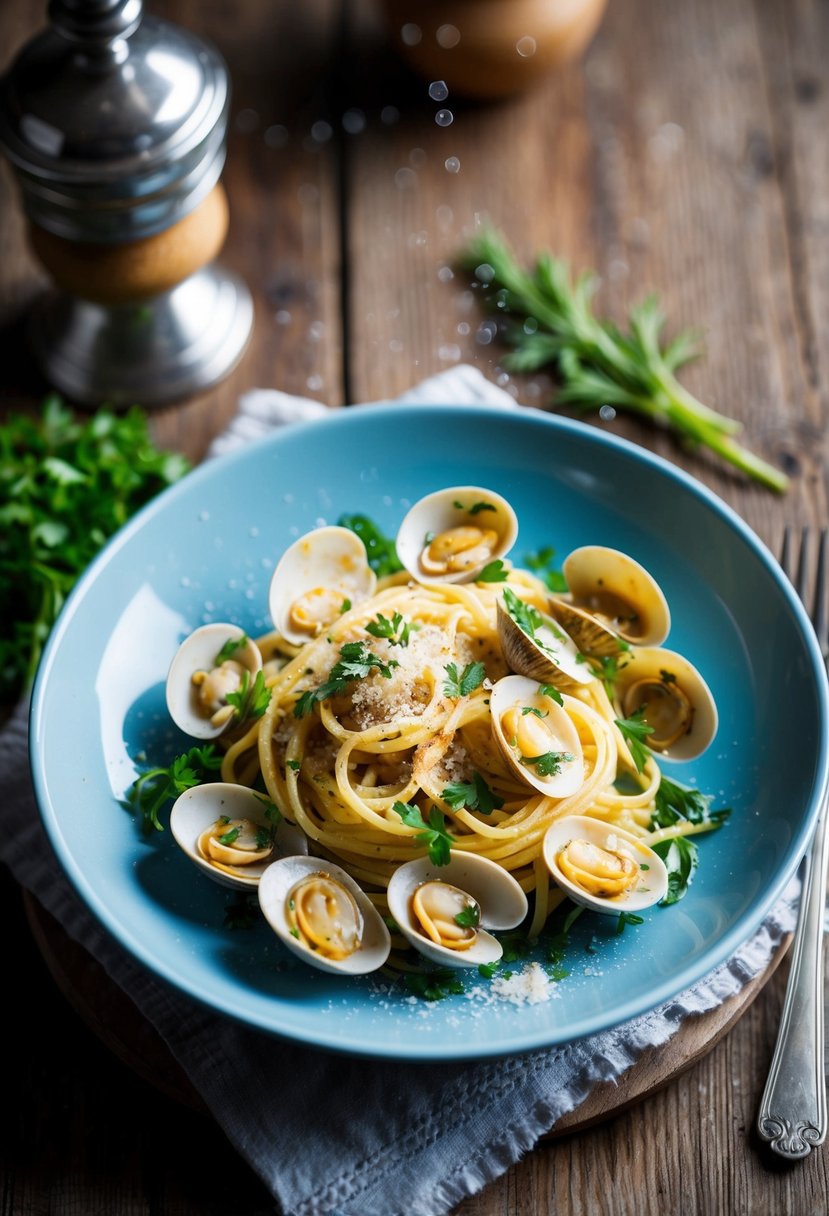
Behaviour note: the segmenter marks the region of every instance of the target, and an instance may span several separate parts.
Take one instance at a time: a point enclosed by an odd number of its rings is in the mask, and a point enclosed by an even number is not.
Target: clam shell
[[[447,866],[435,866],[428,857],[419,858],[398,867],[389,882],[388,901],[390,913],[409,943],[422,955],[438,965],[464,968],[497,961],[504,953],[500,944],[487,929],[511,929],[520,924],[526,916],[528,907],[527,898],[517,881],[502,867],[495,862],[475,854],[453,849]],[[481,917],[476,942],[466,950],[460,951],[450,949],[430,940],[417,926],[410,906],[415,888],[428,881],[443,881],[469,894],[480,905]]]
[[[663,861],[653,850],[630,833],[612,825],[588,816],[565,816],[552,824],[545,834],[543,841],[543,854],[545,862],[555,882],[574,902],[599,913],[617,915],[621,912],[637,912],[652,906],[664,898],[668,888],[668,873]],[[584,840],[605,850],[624,852],[641,866],[645,865],[632,889],[618,896],[604,897],[586,891],[561,871],[557,858],[561,850],[572,840]]]
[[[585,546],[573,551],[563,562],[563,572],[569,588],[569,597],[553,597],[549,610],[583,652],[599,656],[616,654],[619,649],[618,638],[634,646],[658,645],[667,637],[670,627],[670,613],[663,592],[648,571],[627,554],[602,546]]]
[[[313,631],[297,628],[291,617],[291,608],[301,596],[319,588],[336,592],[340,604],[349,600],[353,606],[372,596],[376,585],[376,575],[369,565],[364,543],[351,529],[331,525],[312,530],[295,541],[283,554],[274,570],[269,589],[269,611],[279,633],[293,644],[301,645],[315,636]],[[340,613],[340,607],[336,604],[334,617],[320,622],[318,633],[332,623]]]
[[[561,691],[573,691],[589,683],[594,677],[594,672],[588,663],[579,658],[580,652],[573,641],[553,618],[540,613],[543,623],[531,637],[511,615],[504,601],[499,599],[496,610],[498,632],[504,658],[512,671],[543,683],[552,684]]]
[[[660,698],[661,711],[658,717],[653,709],[649,718],[647,708],[644,717],[660,729],[660,723],[667,723],[671,705],[671,691],[678,690],[678,704],[680,715],[685,708],[691,709],[688,725],[676,738],[670,738],[676,731],[666,730],[661,741],[658,733],[650,734],[645,741],[648,746],[667,760],[685,761],[701,755],[714,739],[718,728],[718,713],[710,688],[696,668],[683,656],[667,649],[655,647],[633,649],[621,664],[614,684],[614,702],[621,717],[628,717],[647,702],[648,687],[652,688]]]
[[[439,490],[421,499],[412,506],[402,522],[396,538],[397,553],[402,564],[412,577],[423,584],[472,582],[491,561],[504,558],[514,545],[518,532],[517,516],[507,500],[492,490],[475,486],[461,486]],[[432,571],[423,565],[431,538],[456,528],[468,526],[494,532],[497,538],[485,554],[480,555],[462,568],[448,572]]]
[[[239,641],[246,637],[244,630],[235,624],[213,623],[198,628],[183,641],[172,661],[166,681],[166,699],[169,712],[176,725],[187,734],[197,739],[214,739],[231,726],[232,719],[215,726],[199,704],[198,691],[192,680],[193,675],[200,670],[209,671],[215,667],[218,654],[227,641]],[[248,670],[253,677],[262,667],[262,657],[255,643],[248,638],[244,645],[233,653],[232,658]]]
[[[193,863],[207,876],[221,885],[235,889],[252,890],[257,887],[265,870],[273,863],[274,858],[285,854],[307,852],[307,839],[299,829],[283,820],[276,827],[274,853],[264,861],[240,867],[238,876],[219,869],[199,852],[197,843],[200,836],[221,816],[225,815],[232,819],[248,819],[265,828],[273,827],[265,813],[265,805],[250,788],[230,783],[214,782],[189,789],[179,796],[170,813],[170,828],[177,843]]]
[[[564,708],[547,695],[542,694],[536,681],[520,675],[505,676],[493,686],[490,696],[490,708],[493,734],[504,758],[514,773],[524,782],[551,798],[560,799],[576,793],[584,781],[583,751],[576,727]],[[562,761],[557,772],[544,777],[532,766],[521,762],[516,753],[516,749],[506,737],[501,718],[513,706],[538,710],[544,717],[538,720],[550,733],[549,751],[570,754],[571,760]]]
[[[389,932],[382,918],[364,892],[350,875],[340,867],[331,862],[308,856],[289,856],[274,862],[267,868],[259,884],[258,893],[260,906],[269,924],[284,945],[304,963],[329,973],[355,976],[369,973],[382,967],[389,954],[391,945]],[[352,955],[340,960],[326,958],[316,953],[291,934],[291,927],[286,916],[286,904],[289,894],[299,881],[316,873],[324,873],[342,885],[352,894],[363,917],[363,936],[360,946]]]

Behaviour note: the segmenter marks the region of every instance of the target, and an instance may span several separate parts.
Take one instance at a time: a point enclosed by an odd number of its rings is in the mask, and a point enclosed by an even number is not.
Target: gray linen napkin
[[[794,927],[799,884],[796,878],[755,936],[730,959],[694,987],[654,1011],[603,1034],[557,1048],[485,1063],[408,1064],[337,1056],[263,1035],[220,1017],[163,984],[121,948],[82,905],[56,861],[36,813],[27,762],[27,711],[22,704],[0,736],[0,775],[4,791],[4,832],[0,841],[0,856],[15,876],[104,967],[163,1037],[231,1142],[269,1188],[284,1216],[439,1216],[502,1174],[563,1116],[576,1108],[599,1082],[617,1080],[648,1048],[667,1043],[687,1017],[715,1008],[765,968],[783,936]],[[282,394],[259,390],[245,397],[230,433],[215,445],[213,454],[270,430],[276,424],[326,408]],[[471,368],[458,367],[406,394],[409,400],[501,400],[506,396]]]

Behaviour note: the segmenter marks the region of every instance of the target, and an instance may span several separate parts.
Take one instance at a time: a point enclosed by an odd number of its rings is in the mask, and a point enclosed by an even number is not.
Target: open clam
[[[397,535],[396,546],[400,561],[413,578],[424,584],[443,582],[456,583],[472,582],[490,562],[505,557],[517,539],[518,527],[515,511],[504,498],[490,490],[474,486],[459,486],[434,492],[415,503],[404,518]]]
[[[265,917],[283,944],[305,963],[331,973],[350,975],[366,974],[383,966],[390,951],[390,935],[385,923],[368,897],[350,875],[333,863],[309,856],[290,856],[274,862],[265,872],[258,887],[259,903]]]
[[[515,928],[526,916],[528,906],[526,896],[517,881],[498,863],[471,853],[452,851],[448,865],[435,866],[428,857],[418,858],[397,868],[389,883],[388,902],[391,915],[410,944],[427,959],[443,966],[468,967],[495,962],[503,955],[501,944],[488,930]]]
[[[510,587],[505,587],[497,605],[497,621],[499,637],[504,658],[513,672],[532,678],[539,682],[552,684],[562,691],[572,691],[589,683],[594,677],[594,671],[581,654],[575,644],[554,619],[524,601]]]
[[[703,677],[689,661],[675,652],[660,647],[643,647],[631,651],[620,664],[614,683],[614,700],[622,718],[629,718],[641,710],[644,719],[652,729],[645,741],[649,747],[670,760],[682,761],[695,758],[705,750],[715,737],[718,725],[718,714],[713,696]]]
[[[658,903],[667,894],[668,876],[664,863],[655,851],[630,833],[600,820],[585,816],[565,816],[552,824],[545,834],[543,842],[543,856],[555,882],[573,901],[593,911],[617,915],[622,911],[636,912]]]
[[[613,655],[623,648],[619,644],[643,646],[660,644],[667,637],[670,627],[670,613],[663,593],[653,577],[635,560],[622,552],[602,546],[585,546],[573,551],[563,562],[563,572],[569,588],[569,595],[552,597],[549,610],[583,653],[598,656]]]
[[[240,717],[238,709],[227,701],[228,695],[236,695],[251,686],[263,665],[259,649],[239,626],[226,623],[213,623],[198,628],[183,641],[172,661],[166,681],[166,700],[171,717],[184,732],[198,739],[216,738]]]
[[[269,609],[277,631],[291,643],[301,645],[316,637],[350,607],[370,597],[376,587],[376,575],[370,566],[363,541],[350,529],[333,525],[318,528],[302,536],[285,551],[274,570],[269,589]]]
[[[541,690],[537,682],[524,676],[510,675],[497,681],[490,694],[490,709],[493,733],[503,756],[513,772],[524,782],[551,798],[561,799],[577,792],[584,780],[584,763],[582,746],[575,725],[563,706]]]
[[[307,840],[299,829],[281,819],[265,797],[246,787],[230,783],[216,782],[194,787],[178,797],[171,811],[170,826],[176,842],[199,869],[217,883],[231,888],[252,889],[257,887],[266,869],[276,858],[292,853],[307,852]]]

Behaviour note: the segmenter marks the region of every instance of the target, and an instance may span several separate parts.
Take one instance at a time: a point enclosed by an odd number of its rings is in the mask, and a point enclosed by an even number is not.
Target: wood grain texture
[[[600,306],[621,319],[630,303],[657,291],[672,328],[701,326],[706,355],[681,376],[698,396],[744,422],[745,442],[792,473],[791,491],[779,500],[632,418],[592,422],[668,456],[723,496],[775,551],[785,524],[826,523],[829,294],[829,6],[817,0],[696,0],[615,0],[584,62],[562,70],[531,93],[494,106],[440,102],[391,55],[370,1],[159,0],[149,6],[215,40],[230,64],[235,89],[226,183],[231,202],[231,232],[222,258],[249,281],[258,311],[252,346],[232,377],[212,392],[154,416],[157,438],[199,459],[234,409],[239,391],[268,384],[337,404],[390,395],[459,360],[471,361],[536,407],[547,405],[551,386],[546,377],[504,381],[500,348],[485,340],[474,296],[453,267],[458,248],[483,217],[499,225],[523,257],[544,245],[601,276]],[[30,940],[14,884],[3,875],[0,890],[13,995],[7,1025],[0,1173],[0,1216],[57,1216],[102,1211],[119,1216],[258,1216],[273,1209],[269,1198],[208,1120],[185,1112],[134,1076],[69,1013]],[[755,1140],[753,1124],[779,1020],[787,968],[785,961],[733,1031],[687,1073],[634,1109],[592,1129],[540,1146],[484,1192],[462,1203],[453,1216],[680,1214],[826,1213],[829,1181],[827,1148],[793,1167],[771,1160]],[[45,285],[28,253],[15,188],[4,165],[0,170],[0,409],[35,406],[44,388],[20,341],[25,307]],[[0,58],[6,63],[44,17],[36,0],[10,0],[0,7]],[[453,113],[448,127],[434,121],[442,107]]]

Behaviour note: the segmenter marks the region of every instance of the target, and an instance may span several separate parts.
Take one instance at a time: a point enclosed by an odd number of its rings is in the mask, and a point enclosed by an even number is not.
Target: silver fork
[[[827,861],[829,854],[829,800],[824,798],[806,862],[800,907],[792,947],[791,966],[778,1036],[757,1120],[758,1133],[779,1156],[795,1161],[808,1156],[812,1148],[822,1144],[827,1134],[827,1104],[824,1068],[824,985],[823,940]],[[827,529],[821,530],[810,614],[829,674],[829,623],[827,619],[827,580],[829,561]],[[793,581],[802,601],[807,604],[812,539],[808,528],[803,528],[796,574],[793,578],[792,531],[787,527],[780,561],[783,570]]]

